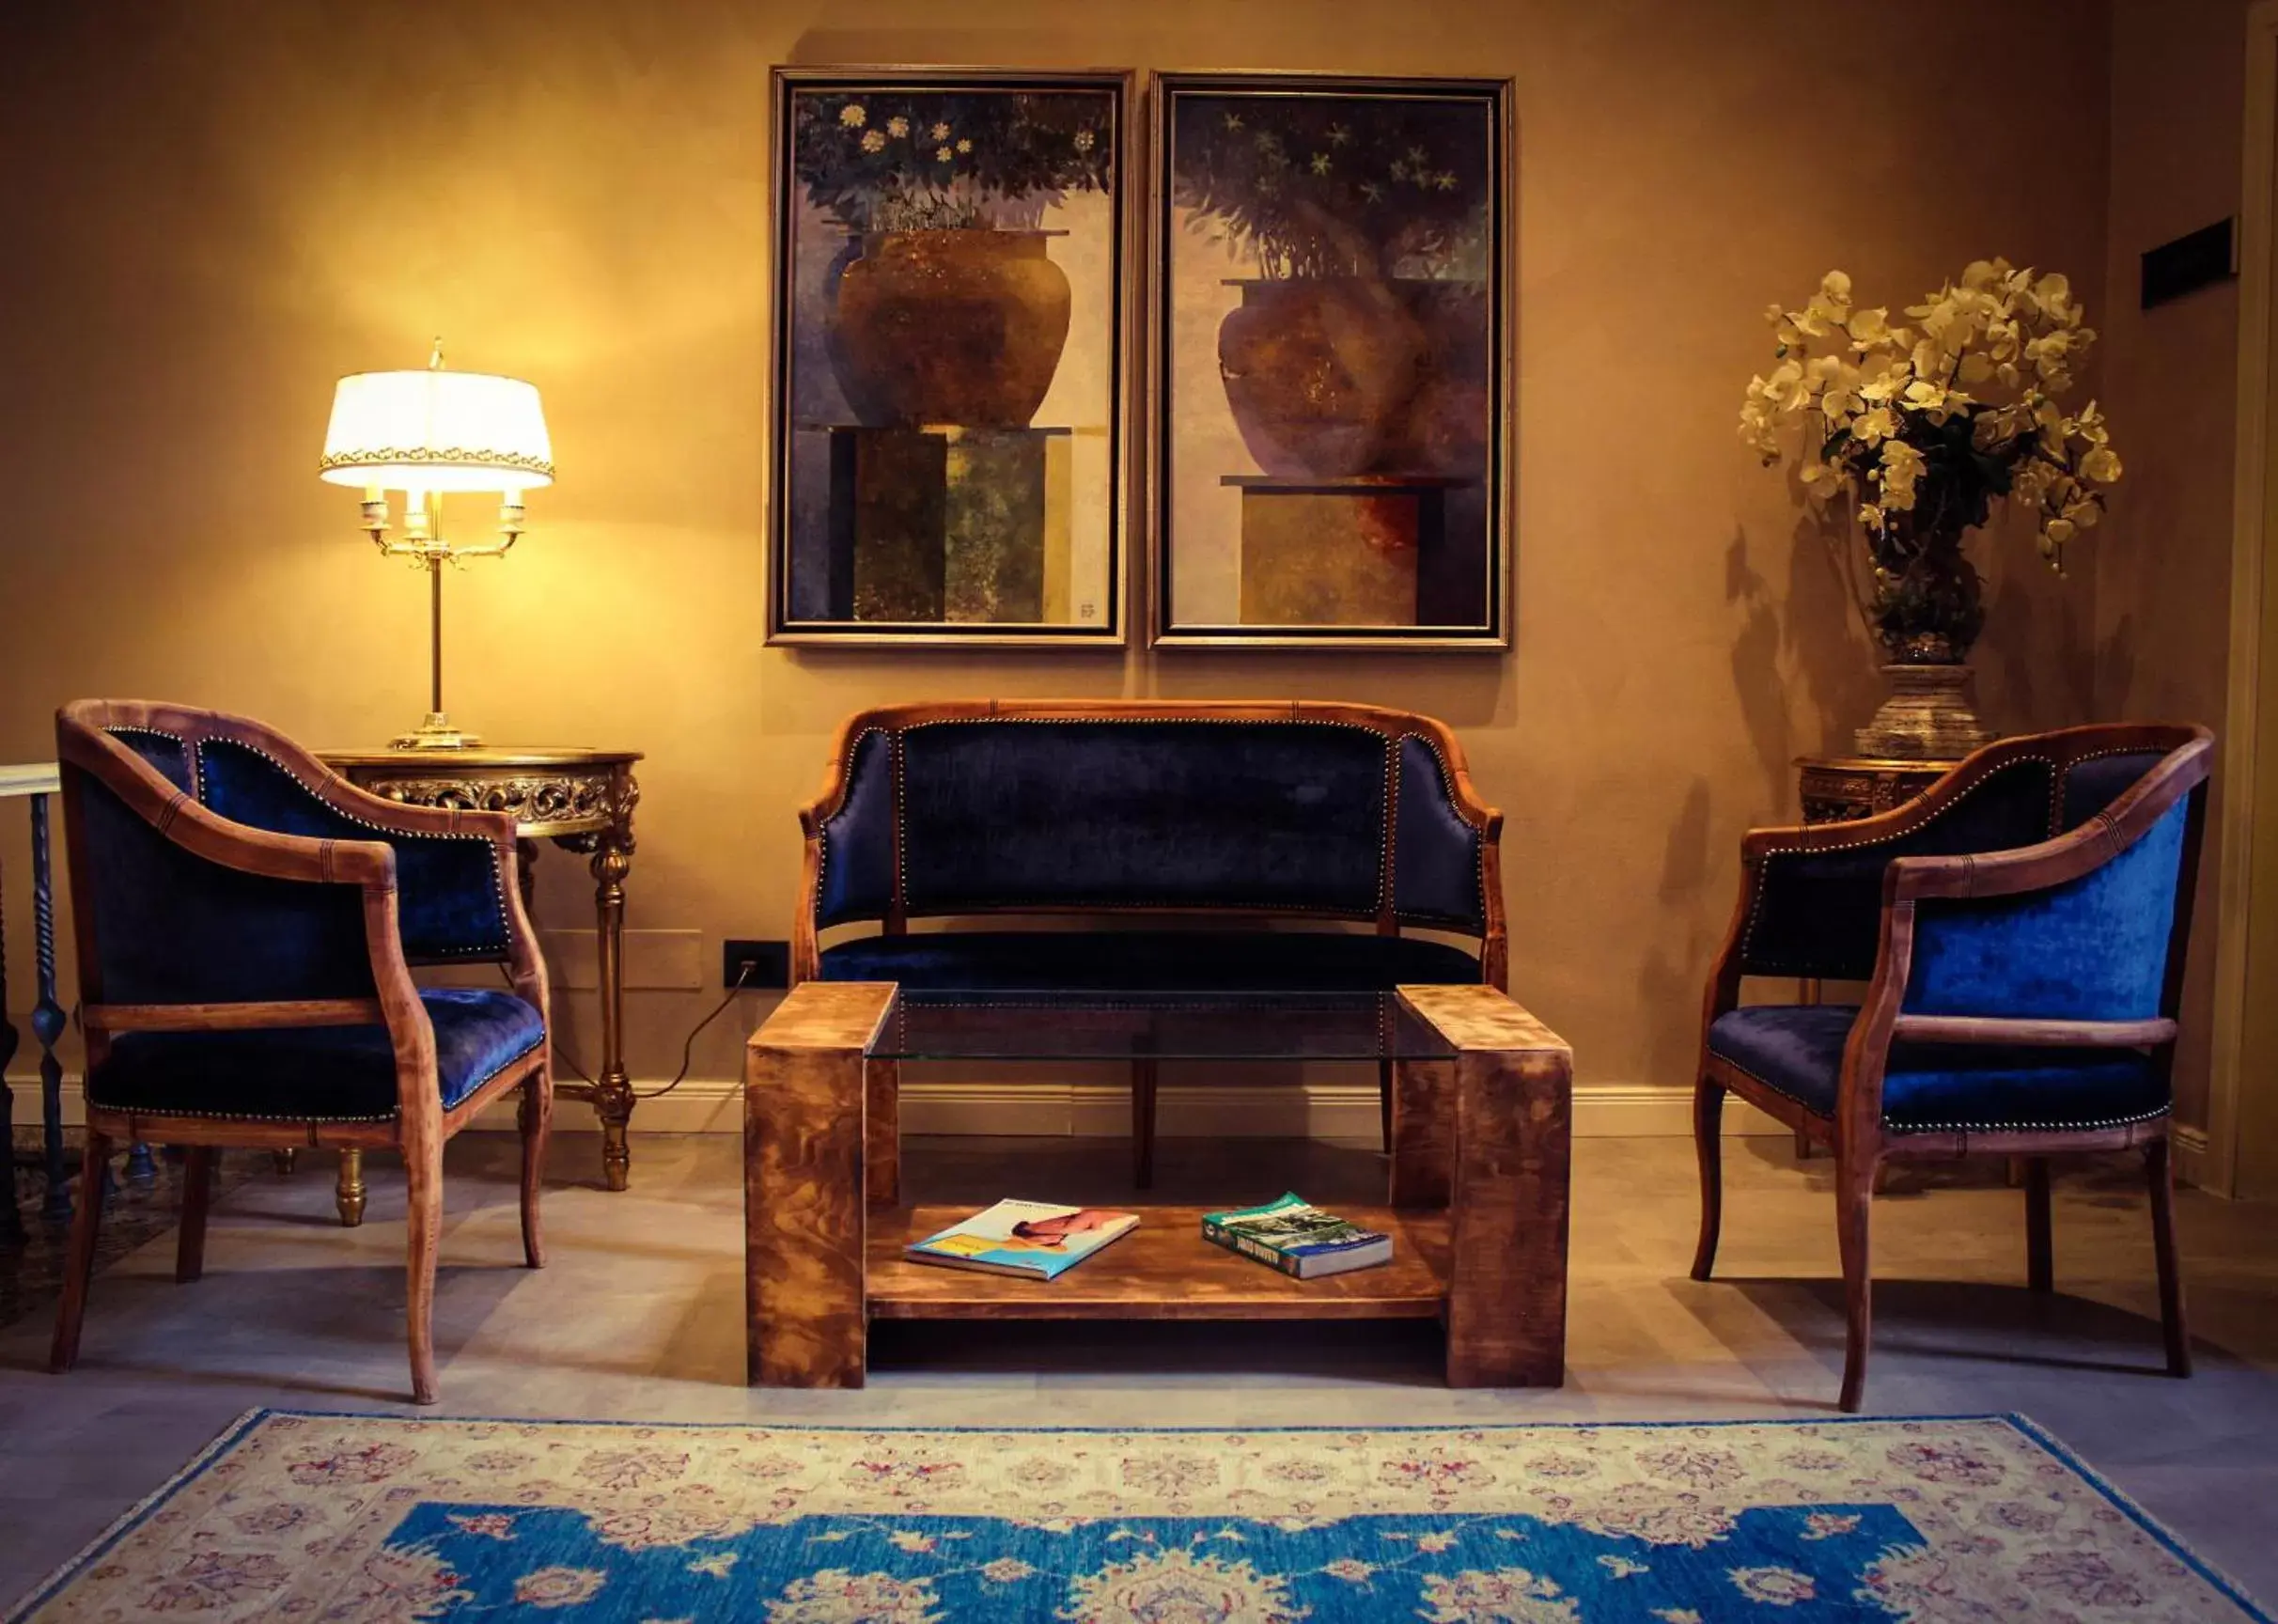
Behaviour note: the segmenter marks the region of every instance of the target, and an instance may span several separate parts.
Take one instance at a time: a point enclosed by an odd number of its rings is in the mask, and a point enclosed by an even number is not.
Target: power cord
[[[656,1099],[671,1092],[685,1080],[692,1064],[693,1047],[695,1038],[726,1010],[742,991],[755,966],[748,959],[740,966],[736,979],[724,999],[710,1011],[690,1030],[685,1038],[679,1070],[669,1083],[650,1092],[633,1094],[636,1101]],[[592,1086],[595,1080],[577,1061],[557,1033],[551,1036],[554,1059],[566,1065],[581,1082]],[[502,965],[502,976],[507,975]]]
[[[746,959],[740,967],[737,977],[726,995],[691,1029],[684,1041],[680,1067],[673,1079],[663,1086],[649,1093],[634,1095],[636,1100],[652,1100],[670,1093],[685,1080],[692,1063],[693,1046],[696,1037],[726,1009],[745,988],[745,982],[755,966]]]

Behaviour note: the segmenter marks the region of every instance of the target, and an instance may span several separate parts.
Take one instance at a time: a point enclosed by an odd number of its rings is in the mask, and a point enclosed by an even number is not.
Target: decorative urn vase
[[[1885,641],[1894,660],[1880,666],[1891,691],[1868,725],[1854,731],[1854,747],[1860,756],[1873,758],[1950,760],[1963,757],[1991,742],[1993,736],[1974,712],[1971,691],[1973,672],[1951,637],[1942,633],[1924,633]]]
[[[951,424],[982,429],[1029,426],[1050,389],[1070,330],[1071,289],[1066,274],[1047,255],[1047,231],[979,228],[897,230],[866,234],[839,274],[827,348],[849,405],[868,427]]]

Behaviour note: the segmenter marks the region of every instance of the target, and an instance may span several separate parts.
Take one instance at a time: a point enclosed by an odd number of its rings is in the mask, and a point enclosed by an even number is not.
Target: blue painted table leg
[[[43,1149],[48,1183],[42,1216],[54,1220],[69,1219],[72,1209],[67,1186],[62,1130],[61,1067],[54,1047],[65,1029],[66,1016],[55,996],[55,930],[48,796],[35,795],[30,798],[38,1001],[32,1015],[32,1028],[42,1052],[40,1061]]]
[[[6,1082],[6,1070],[20,1046],[20,1033],[7,1016],[5,930],[0,928],[0,1245],[21,1244],[27,1237],[17,1204],[11,1092]]]

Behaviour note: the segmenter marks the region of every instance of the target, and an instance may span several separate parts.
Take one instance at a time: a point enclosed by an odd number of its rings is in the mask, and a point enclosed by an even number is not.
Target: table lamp
[[[439,338],[427,369],[356,374],[339,379],[319,473],[329,483],[364,487],[363,529],[384,554],[407,558],[429,575],[431,614],[431,710],[418,728],[389,742],[391,748],[452,748],[478,744],[479,738],[453,727],[445,713],[443,695],[442,568],[466,557],[503,555],[523,532],[523,492],[554,481],[551,445],[536,387],[519,379],[445,370]],[[477,544],[454,543],[442,534],[442,499],[445,493],[501,492],[496,539]],[[401,539],[391,539],[387,491],[404,492],[405,514]]]

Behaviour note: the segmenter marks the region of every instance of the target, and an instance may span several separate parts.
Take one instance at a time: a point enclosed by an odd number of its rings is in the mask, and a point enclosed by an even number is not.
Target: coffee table
[[[1445,1378],[1451,1386],[1559,1385],[1564,1376],[1572,1056],[1567,1043],[1502,992],[1481,985],[1404,986],[1390,993],[960,992],[897,989],[893,983],[810,982],[796,987],[749,1041],[746,1059],[745,1172],[748,1381],[755,1385],[861,1387],[871,1320],[1438,1320],[1446,1329]],[[1066,1062],[1128,1059],[1391,1062],[1395,1071],[1393,1143],[1383,1205],[1336,1209],[1396,1241],[1388,1266],[1300,1282],[1203,1241],[1200,1206],[1137,1205],[1139,1228],[1052,1283],[910,1262],[903,1248],[971,1213],[973,1207],[906,1207],[900,1203],[897,1092],[902,1061]]]

